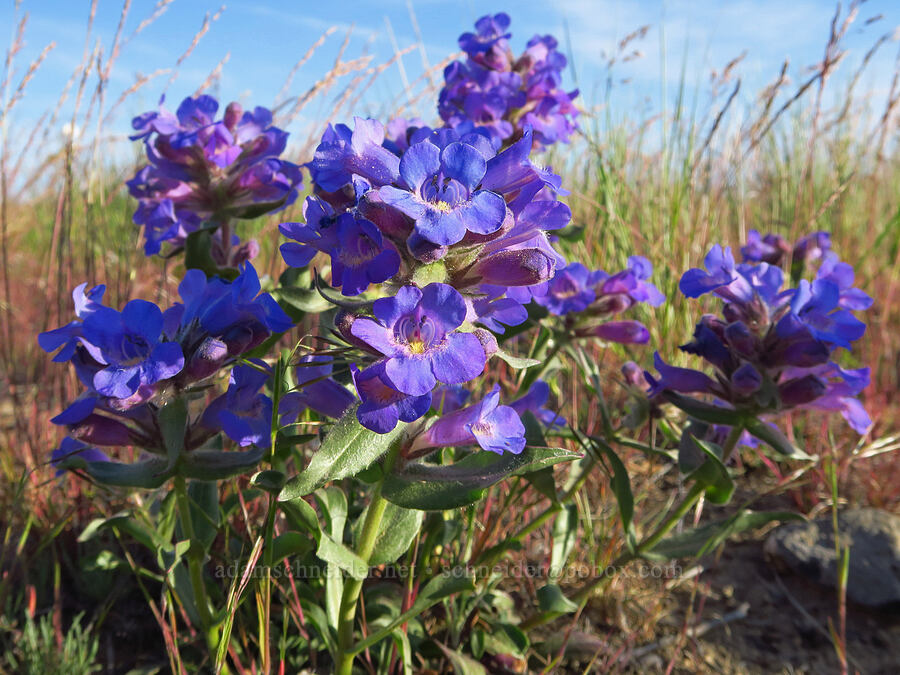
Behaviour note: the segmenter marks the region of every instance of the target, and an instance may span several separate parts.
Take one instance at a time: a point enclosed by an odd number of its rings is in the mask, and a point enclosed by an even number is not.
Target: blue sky
[[[616,67],[615,80],[627,79],[629,83],[616,85],[613,103],[620,116],[657,108],[663,91],[674,97],[684,63],[687,84],[705,96],[709,74],[745,50],[749,53],[737,71],[745,82],[741,95],[746,102],[775,77],[782,61],[789,57],[794,82],[808,75],[806,68],[820,59],[835,6],[827,0],[642,1],[582,0],[498,2],[411,0],[306,0],[290,2],[227,0],[227,7],[180,70],[178,78],[168,87],[167,97],[172,107],[199,85],[226,53],[231,53],[215,93],[223,99],[271,106],[292,66],[328,26],[339,28],[296,75],[290,94],[305,92],[332,64],[345,32],[354,27],[344,59],[371,53],[374,63],[381,63],[394,54],[388,22],[401,49],[417,43],[409,11],[411,5],[422,31],[425,58],[433,65],[457,49],[455,39],[483,13],[505,10],[512,15],[513,47],[518,52],[533,33],[554,33],[571,57],[586,103],[595,102],[607,75],[603,63],[622,37],[642,25],[652,25],[644,40],[633,44],[644,56]],[[22,0],[20,11],[30,13],[25,46],[18,60],[18,74],[52,40],[57,45],[33,79],[11,122],[27,124],[53,105],[84,49],[89,0]],[[136,74],[172,67],[200,26],[207,11],[216,12],[221,3],[175,0],[163,15],[124,48],[112,74],[109,102],[134,81]],[[864,4],[847,40],[849,65],[858,61],[879,35],[893,31],[900,23],[900,4],[894,0],[872,0]],[[363,112],[372,112],[403,97],[400,72],[394,65],[380,78],[359,105]],[[882,48],[862,86],[882,96],[888,90],[899,44],[893,41]],[[117,131],[126,131],[131,115],[154,106],[169,76],[159,77],[126,104],[111,125]],[[122,1],[100,0],[94,38],[108,51],[119,17]],[[134,0],[126,25],[126,36],[153,10],[155,0]],[[406,77],[413,81],[422,71],[422,54],[417,49],[403,58]],[[6,0],[0,8],[0,24],[11,37],[14,17],[13,0]],[[312,117],[327,113],[334,100],[331,95],[303,112]],[[427,116],[433,104],[427,100],[420,110]],[[879,14],[884,18],[865,27],[866,20]]]

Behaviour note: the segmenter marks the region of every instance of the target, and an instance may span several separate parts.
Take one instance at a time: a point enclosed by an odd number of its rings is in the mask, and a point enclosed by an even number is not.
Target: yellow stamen
[[[433,204],[440,211],[444,213],[448,213],[452,211],[452,206],[446,201],[441,200]]]
[[[419,340],[412,340],[408,344],[410,351],[414,354],[420,354],[424,353],[425,349],[425,345],[423,341]]]

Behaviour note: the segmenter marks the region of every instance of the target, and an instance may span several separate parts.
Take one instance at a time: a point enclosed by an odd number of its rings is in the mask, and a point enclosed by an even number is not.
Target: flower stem
[[[274,523],[276,511],[276,496],[272,493],[269,497],[269,503],[265,526],[264,573],[262,581],[263,615],[260,625],[261,629],[260,641],[261,661],[261,672],[267,675],[271,670],[271,656],[269,632],[271,613],[271,575],[273,566],[274,550]]]
[[[336,672],[340,675],[351,675],[354,656],[352,649],[356,609],[363,584],[363,579],[349,578],[345,580],[340,604],[338,622],[338,660]],[[383,479],[376,487],[363,524],[356,553],[359,558],[367,564],[372,556],[383,517],[388,503],[381,493]],[[401,447],[401,442],[395,442],[389,450],[384,465],[384,476],[390,471]]]
[[[214,654],[218,646],[219,637],[217,628],[213,625],[203,574],[203,564],[204,552],[200,543],[196,538],[192,522],[189,499],[185,480],[183,476],[177,475],[174,480],[174,488],[178,510],[184,536],[189,540],[189,548],[187,554],[190,579],[195,603],[210,654]]]

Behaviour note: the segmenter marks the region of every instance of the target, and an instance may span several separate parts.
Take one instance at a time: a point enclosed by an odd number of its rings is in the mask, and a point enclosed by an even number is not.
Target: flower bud
[[[227,344],[221,340],[208,336],[188,358],[184,371],[184,377],[187,382],[199,381],[211,376],[220,369],[229,355],[229,349]]]
[[[622,366],[621,371],[627,383],[635,387],[643,388],[645,384],[645,381],[642,368],[633,361],[628,361]]]
[[[120,446],[133,444],[130,428],[118,421],[106,416],[95,414],[91,414],[79,423],[70,427],[70,434],[75,438],[89,444],[108,446]]]
[[[826,383],[819,378],[813,375],[807,375],[800,378],[790,380],[780,385],[778,389],[783,407],[793,407],[809,403],[820,397],[825,391],[827,387]]]
[[[418,233],[414,231],[407,240],[407,246],[411,254],[418,260],[426,264],[434,262],[442,258],[447,254],[448,248],[444,246],[437,245],[421,237]]]
[[[235,129],[243,114],[243,109],[240,103],[236,102],[230,102],[226,108],[224,116],[224,124],[231,132]]]
[[[489,331],[482,328],[477,328],[473,333],[479,340],[485,352],[485,355],[489,358],[498,351],[499,347],[495,336]]]
[[[650,336],[648,329],[638,321],[614,321],[602,324],[589,329],[580,330],[575,333],[577,337],[597,337],[607,341],[625,344],[645,344],[649,342]]]
[[[731,381],[733,388],[739,393],[743,395],[751,394],[759,389],[762,383],[762,378],[760,374],[753,365],[746,363],[741,366],[732,374]]]
[[[508,250],[500,251],[477,263],[471,272],[482,279],[483,283],[504,286],[531,286],[549,280],[555,272],[555,261],[548,255],[539,249]]]

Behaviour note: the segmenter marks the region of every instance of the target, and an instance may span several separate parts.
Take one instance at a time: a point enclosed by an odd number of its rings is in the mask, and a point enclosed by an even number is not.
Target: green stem
[[[271,612],[271,573],[274,561],[274,525],[276,510],[276,497],[273,493],[269,498],[269,504],[265,527],[264,574],[262,581],[263,609],[263,618],[261,625],[260,646],[262,666],[261,671],[267,675],[271,671],[270,654],[270,645],[269,632]]]
[[[363,579],[349,578],[345,580],[340,604],[338,622],[338,660],[336,672],[340,675],[351,675],[354,656],[352,649],[356,609],[363,584]],[[368,564],[374,550],[378,534],[388,502],[381,494],[382,481],[376,487],[363,524],[356,553],[361,560]],[[399,452],[401,444],[396,442],[389,450],[385,461],[383,475],[389,473]]]
[[[190,579],[195,602],[206,641],[211,654],[215,653],[219,639],[217,628],[213,625],[203,574],[204,552],[200,543],[196,538],[192,522],[189,499],[185,480],[183,476],[177,475],[174,480],[174,488],[178,510],[184,535],[189,540],[189,548],[187,554]]]

